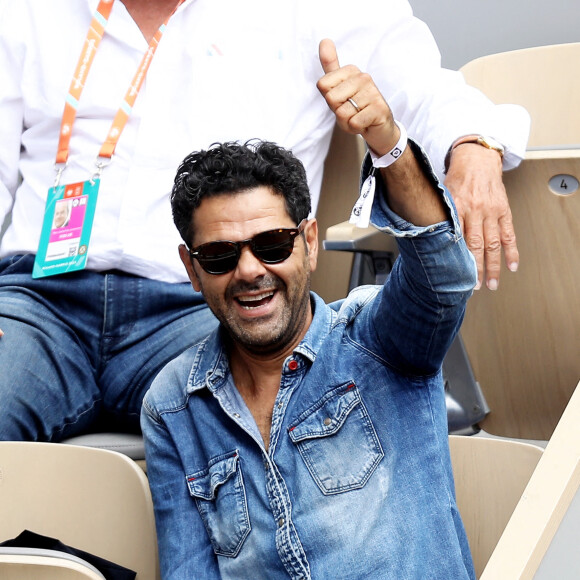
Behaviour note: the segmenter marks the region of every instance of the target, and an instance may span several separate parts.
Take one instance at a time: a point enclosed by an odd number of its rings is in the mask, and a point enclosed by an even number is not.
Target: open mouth
[[[246,295],[235,298],[236,301],[240,304],[242,308],[246,310],[250,310],[258,308],[265,305],[271,300],[274,295],[274,291],[270,291],[250,296]]]

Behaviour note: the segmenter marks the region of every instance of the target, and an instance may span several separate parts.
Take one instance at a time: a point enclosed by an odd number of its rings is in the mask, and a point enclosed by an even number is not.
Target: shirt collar
[[[229,364],[222,327],[220,325],[205,339],[198,346],[189,377],[187,387],[188,395],[203,388],[207,388],[214,393],[225,384],[230,373]],[[305,336],[293,351],[294,354],[302,356],[312,364],[316,358],[318,352],[329,333],[337,315],[335,310],[326,304],[323,299],[311,291],[311,301],[313,309],[313,318],[310,326]]]

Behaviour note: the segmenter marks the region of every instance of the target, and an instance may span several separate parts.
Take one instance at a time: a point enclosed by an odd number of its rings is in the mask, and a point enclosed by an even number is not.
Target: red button
[[[291,360],[288,364],[288,368],[292,371],[293,371],[297,370],[298,366],[298,362],[295,360]]]

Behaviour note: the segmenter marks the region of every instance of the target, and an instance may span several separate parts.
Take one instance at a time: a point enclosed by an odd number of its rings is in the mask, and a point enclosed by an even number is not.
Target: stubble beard
[[[262,356],[283,351],[296,342],[303,331],[310,305],[310,272],[308,269],[302,288],[296,287],[295,295],[289,295],[287,285],[279,278],[272,275],[255,284],[244,286],[243,291],[258,291],[263,288],[275,289],[278,295],[282,295],[284,302],[284,307],[266,317],[241,321],[227,305],[233,300],[232,295],[241,289],[239,285],[226,291],[226,307],[222,308],[208,303],[213,312],[234,343],[251,353]]]

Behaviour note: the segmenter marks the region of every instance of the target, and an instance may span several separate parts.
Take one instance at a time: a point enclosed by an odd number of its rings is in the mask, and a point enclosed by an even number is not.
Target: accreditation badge
[[[86,181],[72,184],[56,186],[49,188],[40,240],[32,274],[32,278],[40,278],[85,269],[90,238],[100,182],[99,177]]]

